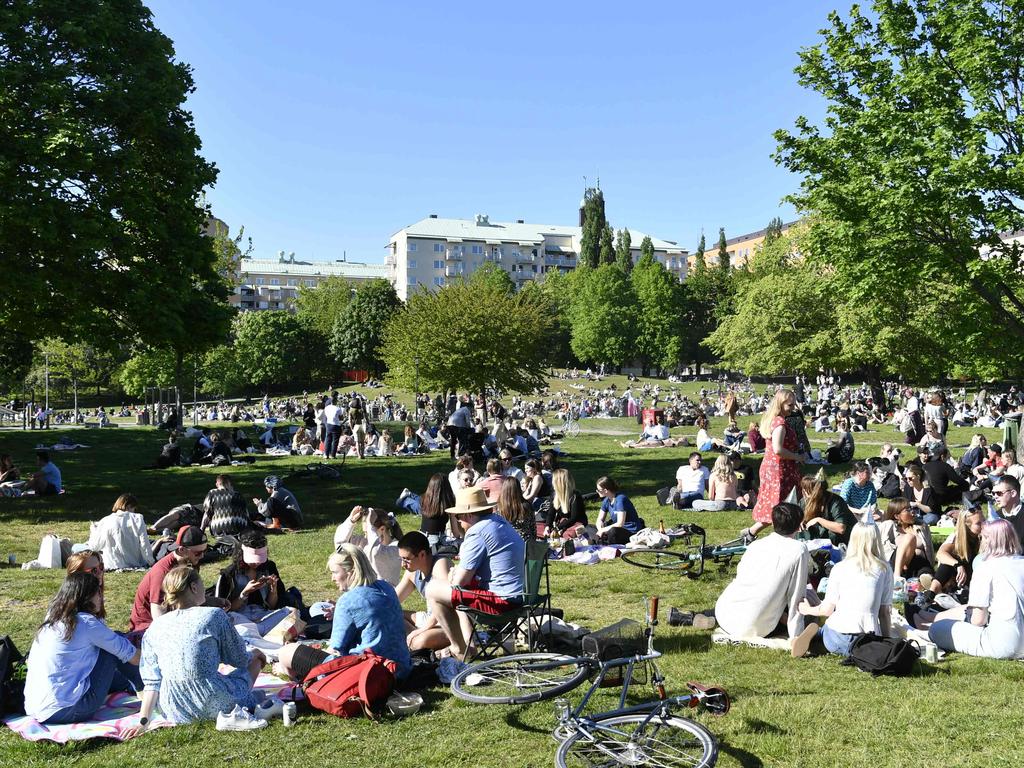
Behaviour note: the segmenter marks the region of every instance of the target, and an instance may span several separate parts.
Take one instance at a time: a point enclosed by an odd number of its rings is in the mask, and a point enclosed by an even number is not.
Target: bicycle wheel
[[[586,659],[551,653],[524,653],[489,660],[474,664],[463,670],[452,680],[451,687],[454,694],[460,698],[473,703],[496,704],[524,704],[552,698],[579,685],[590,674],[591,666]]]
[[[690,553],[658,549],[645,548],[647,549],[626,549],[622,551],[621,559],[631,565],[648,569],[671,571],[688,571],[695,565]]]
[[[580,428],[578,422],[574,421],[565,423],[563,433],[565,437],[577,437],[580,433]]]
[[[685,718],[674,716],[664,718],[656,716],[641,729],[647,715],[640,713],[625,715],[613,715],[599,720],[585,732],[577,730],[559,746],[554,763],[559,768],[610,768],[614,766],[649,766],[660,768],[683,766],[690,768],[701,768],[715,765],[718,754],[718,743],[714,736],[701,725]]]

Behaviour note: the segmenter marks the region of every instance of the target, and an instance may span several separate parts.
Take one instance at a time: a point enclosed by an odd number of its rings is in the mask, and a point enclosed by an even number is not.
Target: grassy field
[[[780,652],[711,645],[709,633],[661,624],[658,636],[671,691],[680,691],[688,679],[725,686],[734,698],[733,712],[721,719],[700,718],[722,741],[722,766],[914,766],[921,765],[992,766],[1014,763],[1024,750],[1012,746],[1024,666],[1017,663],[986,661],[955,656],[911,679],[873,679],[830,658],[797,661]],[[278,721],[263,731],[243,735],[218,733],[210,723],[159,730],[122,745],[99,742],[65,746],[27,743],[6,730],[0,733],[0,766],[195,766],[228,763],[241,766],[317,766],[340,763],[350,766],[543,766],[553,764],[552,707],[546,703],[520,707],[479,707],[456,700],[443,688],[427,693],[426,705],[416,717],[379,723],[310,716],[288,731]],[[36,556],[41,536],[51,530],[77,541],[87,540],[88,522],[105,515],[119,492],[130,491],[140,499],[140,511],[151,521],[177,503],[201,501],[217,472],[204,468],[140,471],[159,452],[163,434],[148,429],[0,432],[0,452],[11,452],[23,469],[32,466],[32,448],[41,438],[69,434],[93,447],[56,456],[69,492],[55,500],[0,500],[0,560],[10,551],[21,563]],[[271,540],[271,554],[287,583],[300,586],[308,602],[334,594],[325,566],[334,528],[356,502],[390,507],[403,487],[421,490],[431,472],[450,469],[447,453],[409,459],[348,460],[339,483],[300,478],[288,484],[303,504],[310,529]],[[714,542],[733,538],[749,521],[749,513],[684,513],[656,506],[654,491],[670,483],[688,448],[628,452],[617,445],[623,437],[593,431],[635,434],[636,423],[625,419],[584,420],[584,434],[562,445],[571,455],[565,462],[584,491],[603,473],[617,477],[649,523],[699,522]],[[666,607],[710,608],[734,571],[713,568],[697,581],[664,574],[651,574],[617,561],[594,566],[552,565],[554,604],[564,609],[566,618],[596,629],[624,617],[640,618],[642,597],[659,593]],[[28,571],[0,569],[1,629],[26,650],[62,575],[55,571]],[[265,474],[287,475],[308,461],[297,457],[259,458],[254,465],[229,468],[237,486],[247,497],[258,494]],[[110,625],[125,628],[139,574],[108,574],[106,591]],[[859,459],[877,453],[879,443],[899,437],[892,428],[857,434]],[[952,430],[952,445],[965,444],[973,430]],[[405,529],[418,525],[412,517],[399,518]],[[598,704],[611,706],[613,692],[606,692]],[[830,478],[839,478],[844,467],[830,467]],[[217,565],[202,570],[208,583]],[[724,420],[717,419],[712,432],[720,433]],[[694,434],[693,427],[673,434]]]

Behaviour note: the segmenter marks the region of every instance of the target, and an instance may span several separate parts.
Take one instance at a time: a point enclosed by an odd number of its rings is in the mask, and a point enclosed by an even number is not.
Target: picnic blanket
[[[64,725],[44,725],[25,715],[9,717],[3,721],[8,727],[23,738],[30,741],[51,741],[62,744],[72,741],[82,741],[97,738],[105,738],[123,741],[128,730],[139,725],[141,702],[134,694],[120,692],[111,694],[103,707],[98,710],[90,721]],[[262,672],[256,682],[255,689],[264,691],[267,696],[277,693],[287,684],[279,678]],[[175,725],[160,715],[157,709],[150,720],[149,729],[168,727]]]
[[[783,637],[768,637],[768,638],[753,636],[740,637],[728,634],[719,627],[712,635],[712,642],[717,644],[738,645],[747,645],[753,647],[789,651],[791,647],[790,639]]]

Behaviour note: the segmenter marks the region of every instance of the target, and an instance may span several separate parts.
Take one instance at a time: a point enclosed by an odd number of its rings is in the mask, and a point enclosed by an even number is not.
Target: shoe
[[[929,591],[925,590],[923,591],[918,591],[913,603],[921,610],[925,610],[934,600],[935,594]]]
[[[920,575],[919,582],[920,592],[928,591],[932,585],[933,577],[929,574],[925,573]]]
[[[692,622],[693,628],[701,630],[711,630],[717,628],[717,622],[716,618],[702,613],[699,613],[694,615]]]
[[[401,504],[401,502],[413,493],[407,488],[403,488],[403,489],[396,503],[396,506]]]
[[[266,720],[255,717],[242,707],[238,705],[230,712],[220,712],[217,717],[216,728],[219,731],[244,731],[255,730],[267,727],[268,724]]]
[[[807,655],[812,641],[816,636],[820,628],[815,622],[807,625],[803,631],[792,641],[791,653],[793,658],[801,658]]]
[[[693,626],[694,617],[694,613],[690,611],[683,611],[671,606],[668,619],[669,625],[674,627],[683,626]]]
[[[254,710],[255,717],[263,720],[268,721],[276,717],[281,717],[284,709],[284,702],[276,696],[266,700]]]
[[[743,545],[748,546],[756,539],[756,534],[752,533],[749,528],[744,528],[740,533],[739,537]]]
[[[947,610],[960,607],[961,605],[952,595],[945,593],[937,593],[933,601],[940,607],[945,610]]]

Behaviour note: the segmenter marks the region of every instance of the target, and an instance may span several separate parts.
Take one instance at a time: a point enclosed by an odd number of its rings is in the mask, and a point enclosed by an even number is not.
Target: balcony
[[[446,267],[445,272],[445,276],[449,278],[453,278],[462,277],[464,273],[463,267],[459,266],[450,266]]]
[[[390,254],[386,256],[384,263],[386,267],[395,267],[397,264],[397,259],[394,254]]]
[[[462,261],[464,258],[464,252],[460,249],[451,248],[446,251],[446,260],[451,261]]]

